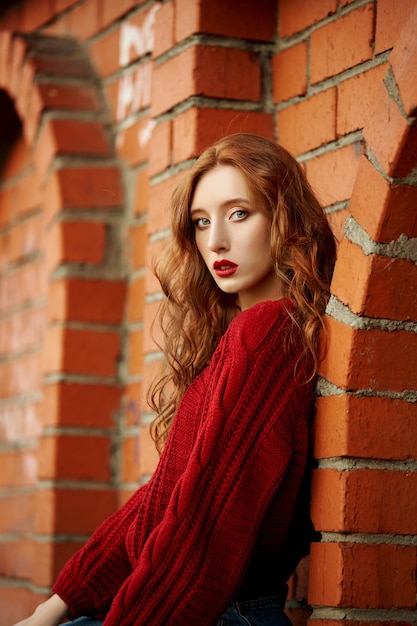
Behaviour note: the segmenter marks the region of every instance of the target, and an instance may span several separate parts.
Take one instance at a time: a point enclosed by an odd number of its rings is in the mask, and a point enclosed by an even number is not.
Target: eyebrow
[[[236,205],[244,205],[249,206],[249,201],[247,198],[239,197],[235,197],[237,198],[232,198],[225,201],[220,204],[220,208],[222,209],[226,209],[229,207]],[[195,207],[190,210],[190,216],[194,215],[193,214],[198,212],[204,210],[204,208]]]

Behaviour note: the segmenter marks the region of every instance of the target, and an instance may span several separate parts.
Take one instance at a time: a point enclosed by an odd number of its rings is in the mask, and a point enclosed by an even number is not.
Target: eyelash
[[[208,218],[200,217],[201,218],[196,218],[193,223],[196,228],[203,228],[208,227],[210,223]],[[249,212],[243,209],[237,209],[231,213],[230,218],[234,215],[238,213],[242,214],[242,216],[237,218],[236,220],[231,219],[231,221],[242,221],[248,216]],[[204,224],[200,223],[204,220],[208,220],[208,223]]]

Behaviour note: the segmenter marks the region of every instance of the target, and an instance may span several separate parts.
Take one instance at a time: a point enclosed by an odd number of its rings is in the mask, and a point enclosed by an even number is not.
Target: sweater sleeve
[[[69,608],[71,619],[80,615],[93,613],[98,617],[104,617],[120,587],[132,572],[132,567],[126,549],[125,539],[128,528],[137,514],[148,486],[144,485],[138,489],[123,507],[104,521],[93,534],[85,546],[74,555],[66,564],[60,573],[53,587],[52,591],[60,596]]]
[[[161,626],[213,625],[231,600],[246,570],[258,531],[273,498],[285,477],[290,463],[297,424],[308,412],[306,398],[294,376],[295,365],[300,355],[298,350],[284,348],[284,337],[289,328],[289,317],[281,313],[281,320],[277,320],[277,307],[258,307],[255,312],[240,314],[223,338],[210,367],[204,400],[200,406],[199,429],[193,448],[180,479],[176,483],[161,521],[152,531],[138,554],[136,566],[120,589],[104,622],[104,626]]]

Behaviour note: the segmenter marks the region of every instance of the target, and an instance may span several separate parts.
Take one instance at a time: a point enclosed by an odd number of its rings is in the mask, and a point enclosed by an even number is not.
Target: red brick
[[[379,106],[376,96],[387,72],[387,64],[383,64],[344,81],[338,85],[337,90],[338,111],[337,114],[337,132],[338,136],[343,136],[364,127],[374,112],[375,106]]]
[[[97,90],[87,85],[80,85],[76,86],[68,85],[62,85],[58,83],[52,83],[46,84],[40,83],[34,86],[34,89],[38,91],[45,109],[56,109],[86,111],[93,111],[97,112],[101,110],[101,104]]]
[[[417,300],[417,268],[414,262],[408,259],[399,259],[376,255],[365,255],[359,246],[344,239],[340,245],[339,252],[339,259],[334,271],[332,285],[332,293],[356,314],[376,318],[383,318],[401,321],[405,319],[417,320],[417,312],[415,304]],[[350,280],[346,281],[346,275],[350,275]]]
[[[387,243],[398,238],[403,233],[411,238],[417,236],[417,229],[414,218],[417,199],[417,191],[415,187],[404,185],[390,185],[363,155],[358,171],[358,173],[351,199],[350,208],[352,214],[374,241]]]
[[[117,495],[114,489],[104,489],[99,490],[87,489],[70,489],[58,488],[54,490],[48,489],[37,491],[37,509],[38,513],[36,525],[37,534],[64,533],[84,534],[93,532],[103,520],[115,511],[117,507]]]
[[[129,332],[129,347],[128,370],[129,375],[131,376],[139,374],[142,372],[143,364],[143,353],[144,347],[143,334],[143,330],[137,330]]]
[[[153,126],[153,122],[147,118],[142,118],[122,128],[118,131],[117,138],[118,155],[127,162],[131,166],[142,164],[148,160],[149,152],[149,142],[150,136]]]
[[[147,253],[147,271],[145,275],[145,290],[147,294],[153,294],[161,291],[160,284],[154,273],[154,269],[160,255],[166,246],[167,244],[167,238],[165,237],[148,244],[146,251]]]
[[[137,172],[134,185],[134,214],[137,216],[145,213],[147,209],[148,203],[148,199],[150,191],[149,186],[149,173],[147,168],[141,170]]]
[[[373,5],[370,3],[346,15],[321,27],[311,33],[311,56],[310,77],[313,84],[335,75],[372,58],[373,18],[374,20]]]
[[[314,458],[353,457],[393,460],[400,460],[417,457],[417,423],[415,419],[415,404],[406,401],[388,398],[368,397],[358,397],[346,394],[341,396],[320,397],[316,402],[316,415],[314,423]]]
[[[404,26],[410,18],[410,14],[415,6],[415,0],[404,0],[400,3],[396,3],[391,0],[378,0],[377,8],[376,21],[375,54],[388,50],[401,43],[399,37]]]
[[[172,145],[172,123],[170,120],[166,120],[159,123],[153,128],[149,162],[149,175],[152,176],[163,171],[168,168],[171,163]]]
[[[111,478],[109,469],[111,442],[107,437],[82,436],[78,434],[74,436],[46,436],[41,438],[39,452],[39,478],[45,480],[77,480],[109,482]]]
[[[87,2],[75,7],[67,16],[69,35],[83,41],[97,34],[100,26],[100,3],[95,1]]]
[[[13,316],[9,316],[2,320],[0,318],[0,328],[2,332],[0,336],[0,354],[4,355],[10,352],[15,352],[19,353],[30,350],[35,350],[41,344],[45,327],[45,311],[42,307],[37,309],[26,309],[22,311],[15,312]]]
[[[38,470],[37,453],[35,449],[27,449],[3,451],[1,457],[1,462],[2,470],[0,480],[0,488],[7,488],[36,485],[38,477]]]
[[[80,541],[78,542],[74,541],[60,542],[57,538],[53,543],[44,541],[34,542],[32,546],[32,552],[35,565],[31,578],[32,583],[40,587],[51,587],[55,581],[61,569],[73,554],[82,547],[85,542]]]
[[[0,518],[0,532],[6,534],[19,532],[24,533],[31,532],[35,518],[35,512],[34,493],[28,488],[23,491],[15,490],[13,494],[9,491],[6,493],[2,493],[2,514]]]
[[[379,544],[372,545],[349,543],[314,543],[311,550],[310,563],[315,575],[310,577],[309,592],[309,601],[311,605],[339,607],[374,608],[388,609],[395,608],[414,609],[416,592],[415,571],[416,550],[414,546],[406,546]]]
[[[35,158],[41,178],[43,178],[42,173],[46,172],[51,160],[58,155],[80,155],[105,157],[111,155],[110,147],[102,124],[97,122],[89,121],[57,119],[52,119],[43,124],[40,133],[39,140],[36,146]]]
[[[153,187],[149,198],[148,217],[148,234],[152,234],[164,230],[169,227],[170,222],[169,213],[169,206],[172,193],[181,178],[185,174],[181,173],[181,174],[172,176],[168,179],[164,180]]]
[[[86,278],[67,278],[50,281],[48,308],[48,317],[51,322],[69,320],[79,322],[85,322],[105,324],[117,324],[122,322],[124,313],[126,294],[126,282],[119,280],[98,280]]]
[[[346,200],[350,199],[357,174],[362,149],[360,144],[356,143],[331,151],[312,159],[308,160],[305,165],[307,177],[322,205],[329,205]]]
[[[121,121],[151,105],[151,83],[153,80],[153,68],[150,62],[144,62],[130,68],[123,74],[121,78],[117,78],[111,82],[106,86],[106,95],[113,121]]]
[[[125,483],[134,483],[138,484],[140,479],[139,450],[139,433],[130,437],[125,438],[122,443],[122,481]]]
[[[40,251],[43,233],[43,222],[41,214],[33,214],[31,218],[17,223],[14,226],[10,231],[9,248],[9,262],[21,261],[26,258]]]
[[[361,389],[404,391],[415,388],[415,373],[417,369],[417,335],[411,332],[403,331],[390,332],[377,329],[371,330],[357,330],[328,316],[325,321],[328,332],[328,348],[327,353],[320,367],[320,372],[322,376],[344,389],[357,390]]]
[[[259,101],[261,96],[261,78],[260,65],[254,55],[244,50],[203,46],[188,48],[154,69],[151,103],[151,115],[155,117],[194,95],[237,100]],[[194,71],[197,66],[199,71]]]
[[[41,386],[41,356],[37,353],[23,356],[18,359],[0,365],[3,369],[2,384],[2,394],[3,398],[38,391]]]
[[[32,3],[25,3],[23,10],[23,30],[27,32],[35,30],[45,23],[53,17],[52,4],[49,0],[37,0],[36,5]]]
[[[99,167],[79,167],[58,169],[49,178],[45,192],[45,207],[49,220],[58,211],[65,208],[84,209],[110,209],[121,206],[123,201],[123,191],[120,170],[116,167],[107,166]]]
[[[118,332],[78,330],[59,327],[50,327],[46,334],[44,354],[45,371],[49,373],[62,371],[63,372],[93,376],[112,377],[116,376],[120,351],[120,338]]]
[[[415,33],[417,24],[417,8],[414,2],[402,3],[401,7],[404,11],[404,5],[413,5],[414,9],[410,13],[406,21],[407,27],[402,30],[400,36],[390,57],[390,61],[394,75],[395,80],[399,90],[403,105],[406,115],[415,116],[416,112],[416,89],[412,74],[412,68],[415,67],[417,60],[417,49]]]
[[[309,98],[302,102],[289,107],[278,112],[278,134],[279,142],[293,154],[298,155],[327,143],[335,139],[336,111],[336,90],[332,88]]]
[[[109,429],[115,427],[115,417],[120,409],[122,393],[122,389],[112,385],[107,385],[71,383],[58,383],[43,386],[42,409],[42,419],[45,426],[63,426],[91,428],[104,428]]]
[[[317,23],[330,15],[334,14],[337,9],[337,0],[313,0],[307,3],[302,0],[280,0],[279,7],[279,36],[286,37]]]
[[[71,79],[90,80],[94,78],[92,68],[83,59],[69,56],[52,55],[46,57],[36,56],[31,60],[36,74],[37,73],[46,74],[48,77],[63,76],[67,79]]]
[[[136,6],[136,4],[141,4],[146,0],[141,0],[138,3],[137,0],[120,0],[116,3],[112,0],[101,0],[100,4],[102,13],[101,23],[103,27],[105,27],[111,24],[127,13],[128,11]]]
[[[275,32],[276,17],[276,9],[275,4],[269,0],[259,0],[255,3],[247,3],[239,5],[239,10],[231,3],[215,0],[197,3],[192,0],[176,0],[176,11],[175,36],[177,43],[195,33],[207,33],[211,35],[217,35],[264,41],[272,40]]]
[[[143,313],[145,297],[145,280],[142,276],[132,280],[129,286],[128,311],[128,322],[135,322],[143,320]]]
[[[84,263],[99,264],[103,261],[105,253],[106,237],[105,225],[100,222],[91,222],[81,221],[79,222],[58,222],[48,234],[46,258],[47,266],[51,272],[62,263]]]
[[[2,620],[4,620],[4,624],[13,624],[26,618],[30,615],[41,602],[47,600],[49,594],[44,593],[38,594],[25,587],[17,587],[8,585],[4,587],[0,587],[0,605],[2,609]]]
[[[174,117],[174,131],[173,140],[174,162],[177,163],[194,157],[201,153],[204,149],[225,135],[237,132],[249,132],[262,135],[271,139],[274,137],[274,121],[272,115],[258,112],[246,112],[227,109],[197,108],[193,107]]]
[[[157,57],[174,47],[175,43],[174,38],[174,28],[175,10],[176,6],[172,1],[167,3],[161,4],[154,27],[154,40],[153,57]],[[193,10],[194,6],[190,8]]]
[[[417,139],[417,131],[415,126],[411,126],[403,116],[394,100],[388,95],[384,85],[379,88],[377,99],[379,104],[375,109],[372,117],[364,129],[364,136],[369,149],[373,152],[380,165],[387,175],[396,178],[402,178],[407,176],[416,165],[416,154],[413,148]]]
[[[0,293],[1,300],[1,309],[7,309],[19,306],[39,297],[46,296],[46,275],[44,272],[44,264],[39,259],[28,264],[20,265],[11,275],[2,277],[2,289]]]
[[[129,232],[129,259],[133,269],[137,269],[141,268],[145,265],[147,256],[147,227],[146,222],[133,227],[132,226]]]
[[[417,533],[417,501],[409,496],[417,491],[417,472],[362,469],[361,470],[341,471],[334,469],[314,470],[312,482],[312,504],[311,513],[314,526],[326,531],[348,533],[372,533],[413,535]]]
[[[273,82],[273,94],[274,102],[278,103],[294,97],[306,94],[307,88],[307,71],[308,47],[306,41],[278,53],[273,56],[272,60]]]

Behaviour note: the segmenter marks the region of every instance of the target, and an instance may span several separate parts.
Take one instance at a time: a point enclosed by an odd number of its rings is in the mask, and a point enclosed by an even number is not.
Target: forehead
[[[200,179],[195,188],[190,209],[207,208],[213,206],[218,206],[227,203],[229,200],[238,198],[249,200],[249,195],[245,179],[242,173],[236,168],[230,165],[220,165],[206,172]]]

